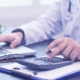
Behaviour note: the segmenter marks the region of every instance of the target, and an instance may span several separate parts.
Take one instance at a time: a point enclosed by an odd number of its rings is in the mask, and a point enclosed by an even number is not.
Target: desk
[[[27,46],[28,47],[33,49],[37,51],[36,57],[37,56],[41,56],[45,55],[45,50],[49,43],[53,41],[51,40],[47,40],[49,41],[46,41],[34,44]],[[0,80],[30,80],[28,79],[22,79],[18,77],[16,77],[12,75],[12,76],[7,74],[1,73],[0,74]],[[76,76],[72,78],[66,79],[67,80],[80,80],[80,76],[78,76],[80,75]],[[3,65],[8,64],[6,65],[11,64],[12,64],[12,62],[8,63],[1,63],[0,66]],[[14,63],[14,62],[13,61],[13,63]]]

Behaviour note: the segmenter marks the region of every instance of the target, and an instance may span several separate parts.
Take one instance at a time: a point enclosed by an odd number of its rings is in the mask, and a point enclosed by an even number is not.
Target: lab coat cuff
[[[22,29],[18,28],[16,30],[15,28],[12,32],[12,33],[17,32],[21,32],[23,34],[23,38],[20,44],[20,45],[24,45],[26,43],[24,31]]]

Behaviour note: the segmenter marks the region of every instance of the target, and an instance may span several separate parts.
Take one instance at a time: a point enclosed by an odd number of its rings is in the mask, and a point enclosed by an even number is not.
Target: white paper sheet
[[[39,74],[35,75],[34,76],[33,71],[26,69],[23,68],[26,66],[23,66],[17,63],[12,64],[3,66],[0,67],[2,68],[16,72],[20,73],[21,74],[29,75],[33,76],[37,78],[40,78],[50,80],[54,80],[64,76],[66,76],[70,74],[72,74],[76,72],[79,72],[80,70],[80,62],[76,62],[72,64],[67,66],[55,69],[47,71],[42,71],[37,73]],[[13,69],[17,67],[17,68],[21,68],[18,70]]]

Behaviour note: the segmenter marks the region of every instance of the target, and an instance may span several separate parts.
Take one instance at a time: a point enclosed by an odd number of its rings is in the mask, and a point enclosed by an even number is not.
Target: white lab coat
[[[29,23],[21,26],[17,28],[19,28],[23,30],[25,34],[26,44],[27,45],[38,42],[46,40],[51,38],[55,35],[59,34],[59,33],[63,32],[64,37],[67,37],[65,36],[72,38],[78,42],[80,43],[80,5],[79,7],[80,3],[79,0],[71,0],[71,10],[69,18],[67,18],[68,16],[67,11],[68,13],[69,4],[69,0],[56,0],[54,4],[48,9],[47,13],[41,16],[35,21]]]

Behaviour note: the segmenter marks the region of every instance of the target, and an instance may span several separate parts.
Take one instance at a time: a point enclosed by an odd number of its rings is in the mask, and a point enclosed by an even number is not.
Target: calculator
[[[30,68],[36,69],[47,70],[59,68],[65,66],[69,65],[73,63],[73,61],[68,59],[57,57],[52,58],[54,59],[49,59],[46,57],[35,57],[37,58],[27,59],[20,59],[16,60],[16,62],[22,65],[26,66]]]

